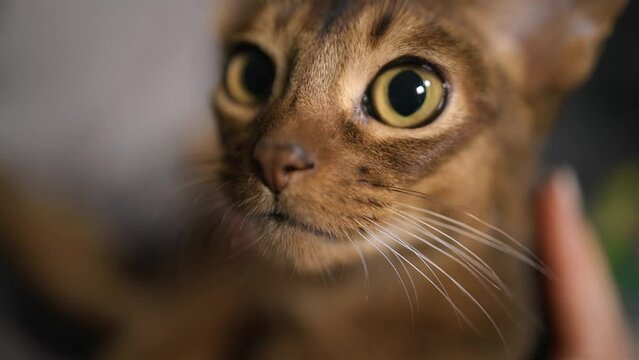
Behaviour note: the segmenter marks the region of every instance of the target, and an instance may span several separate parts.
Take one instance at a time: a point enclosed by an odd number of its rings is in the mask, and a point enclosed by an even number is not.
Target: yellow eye
[[[252,46],[246,46],[234,53],[228,62],[225,78],[225,83],[226,91],[233,100],[246,105],[254,105],[265,100],[270,96],[275,78],[275,66],[270,57],[256,47]]]
[[[433,121],[440,112],[444,106],[446,94],[446,88],[441,78],[427,66],[418,64],[401,64],[383,70],[376,78],[370,87],[367,95],[372,106],[371,114],[379,120],[391,126],[401,128],[413,128],[425,125]]]

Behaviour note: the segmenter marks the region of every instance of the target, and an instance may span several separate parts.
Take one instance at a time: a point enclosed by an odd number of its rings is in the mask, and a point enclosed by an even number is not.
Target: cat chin
[[[262,257],[274,265],[284,268],[292,269],[299,274],[306,275],[322,274],[336,267],[358,262],[359,257],[352,243],[346,240],[336,238],[318,229],[294,222],[275,220],[270,217],[257,220],[253,225],[256,230],[256,236],[253,240],[254,244],[249,246],[254,255]]]

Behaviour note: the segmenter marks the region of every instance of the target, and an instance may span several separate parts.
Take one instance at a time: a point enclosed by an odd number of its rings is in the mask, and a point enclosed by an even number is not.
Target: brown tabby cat
[[[320,359],[530,358],[540,333],[535,272],[545,270],[529,249],[532,237],[528,199],[534,183],[538,147],[566,95],[586,79],[597,61],[599,50],[625,0],[499,0],[313,1],[277,0],[236,2],[225,15],[222,35],[229,54],[223,82],[213,96],[221,149],[208,142],[205,155],[215,166],[199,168],[206,196],[216,200],[198,231],[230,223],[235,235],[206,239],[218,245],[209,276],[188,279],[188,285],[155,293],[161,300],[132,302],[132,310],[118,313],[127,329],[106,357],[122,359],[250,358],[261,359],[315,358]]]

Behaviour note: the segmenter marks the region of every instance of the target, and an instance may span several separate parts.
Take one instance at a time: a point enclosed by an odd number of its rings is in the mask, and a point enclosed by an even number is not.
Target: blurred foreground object
[[[68,358],[67,348],[87,347],[85,338],[73,339],[62,333],[62,320],[48,313],[63,306],[81,317],[121,316],[94,301],[106,303],[119,295],[97,285],[92,289],[80,286],[71,293],[60,293],[60,286],[73,288],[73,282],[91,277],[89,265],[108,273],[114,265],[85,255],[107,256],[100,251],[111,246],[100,241],[113,242],[120,248],[152,248],[171,239],[182,200],[175,192],[181,182],[174,166],[181,149],[200,125],[193,117],[207,108],[212,66],[209,35],[210,15],[208,0],[66,0],[52,1],[30,0],[0,0],[0,170],[25,191],[21,195],[24,209],[6,208],[12,221],[32,222],[27,234],[0,234],[3,242],[9,236],[23,236],[18,248],[9,249],[3,243],[0,273],[0,359]],[[47,289],[31,290],[34,273],[48,270],[54,275]],[[30,240],[44,240],[34,259],[22,255]],[[44,293],[57,301],[33,300]],[[42,342],[65,350],[42,348]],[[87,238],[87,233],[103,235],[103,230],[110,235]],[[34,208],[39,208],[26,219],[23,215]],[[79,224],[68,220],[77,217],[84,219]],[[82,308],[87,303],[98,306],[91,309]],[[18,265],[23,266],[17,275],[14,270]],[[76,236],[59,236],[68,231]],[[59,342],[77,342],[68,345]]]
[[[63,193],[122,227],[122,233],[142,232],[165,225],[176,207],[175,189],[179,181],[174,165],[184,144],[200,125],[192,118],[208,108],[207,98],[211,82],[211,46],[209,36],[209,2],[204,0],[119,0],[106,2],[97,0],[62,0],[53,2],[34,0],[1,0],[0,8],[0,164],[28,187]],[[136,241],[144,241],[144,236],[138,236]]]
[[[551,177],[540,193],[538,210],[541,256],[554,274],[547,280],[551,322],[556,335],[554,353],[556,359],[634,359],[631,340],[613,279],[610,273],[606,259],[595,234],[583,213],[581,194],[574,172],[560,171]]]

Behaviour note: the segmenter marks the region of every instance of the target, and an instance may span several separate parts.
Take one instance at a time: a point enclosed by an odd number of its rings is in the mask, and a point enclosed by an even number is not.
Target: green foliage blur
[[[629,319],[635,329],[639,331],[639,161],[622,163],[615,169],[597,192],[593,200],[591,210],[591,217],[594,225],[603,243],[611,264],[612,270],[620,288],[624,302],[628,311]]]

